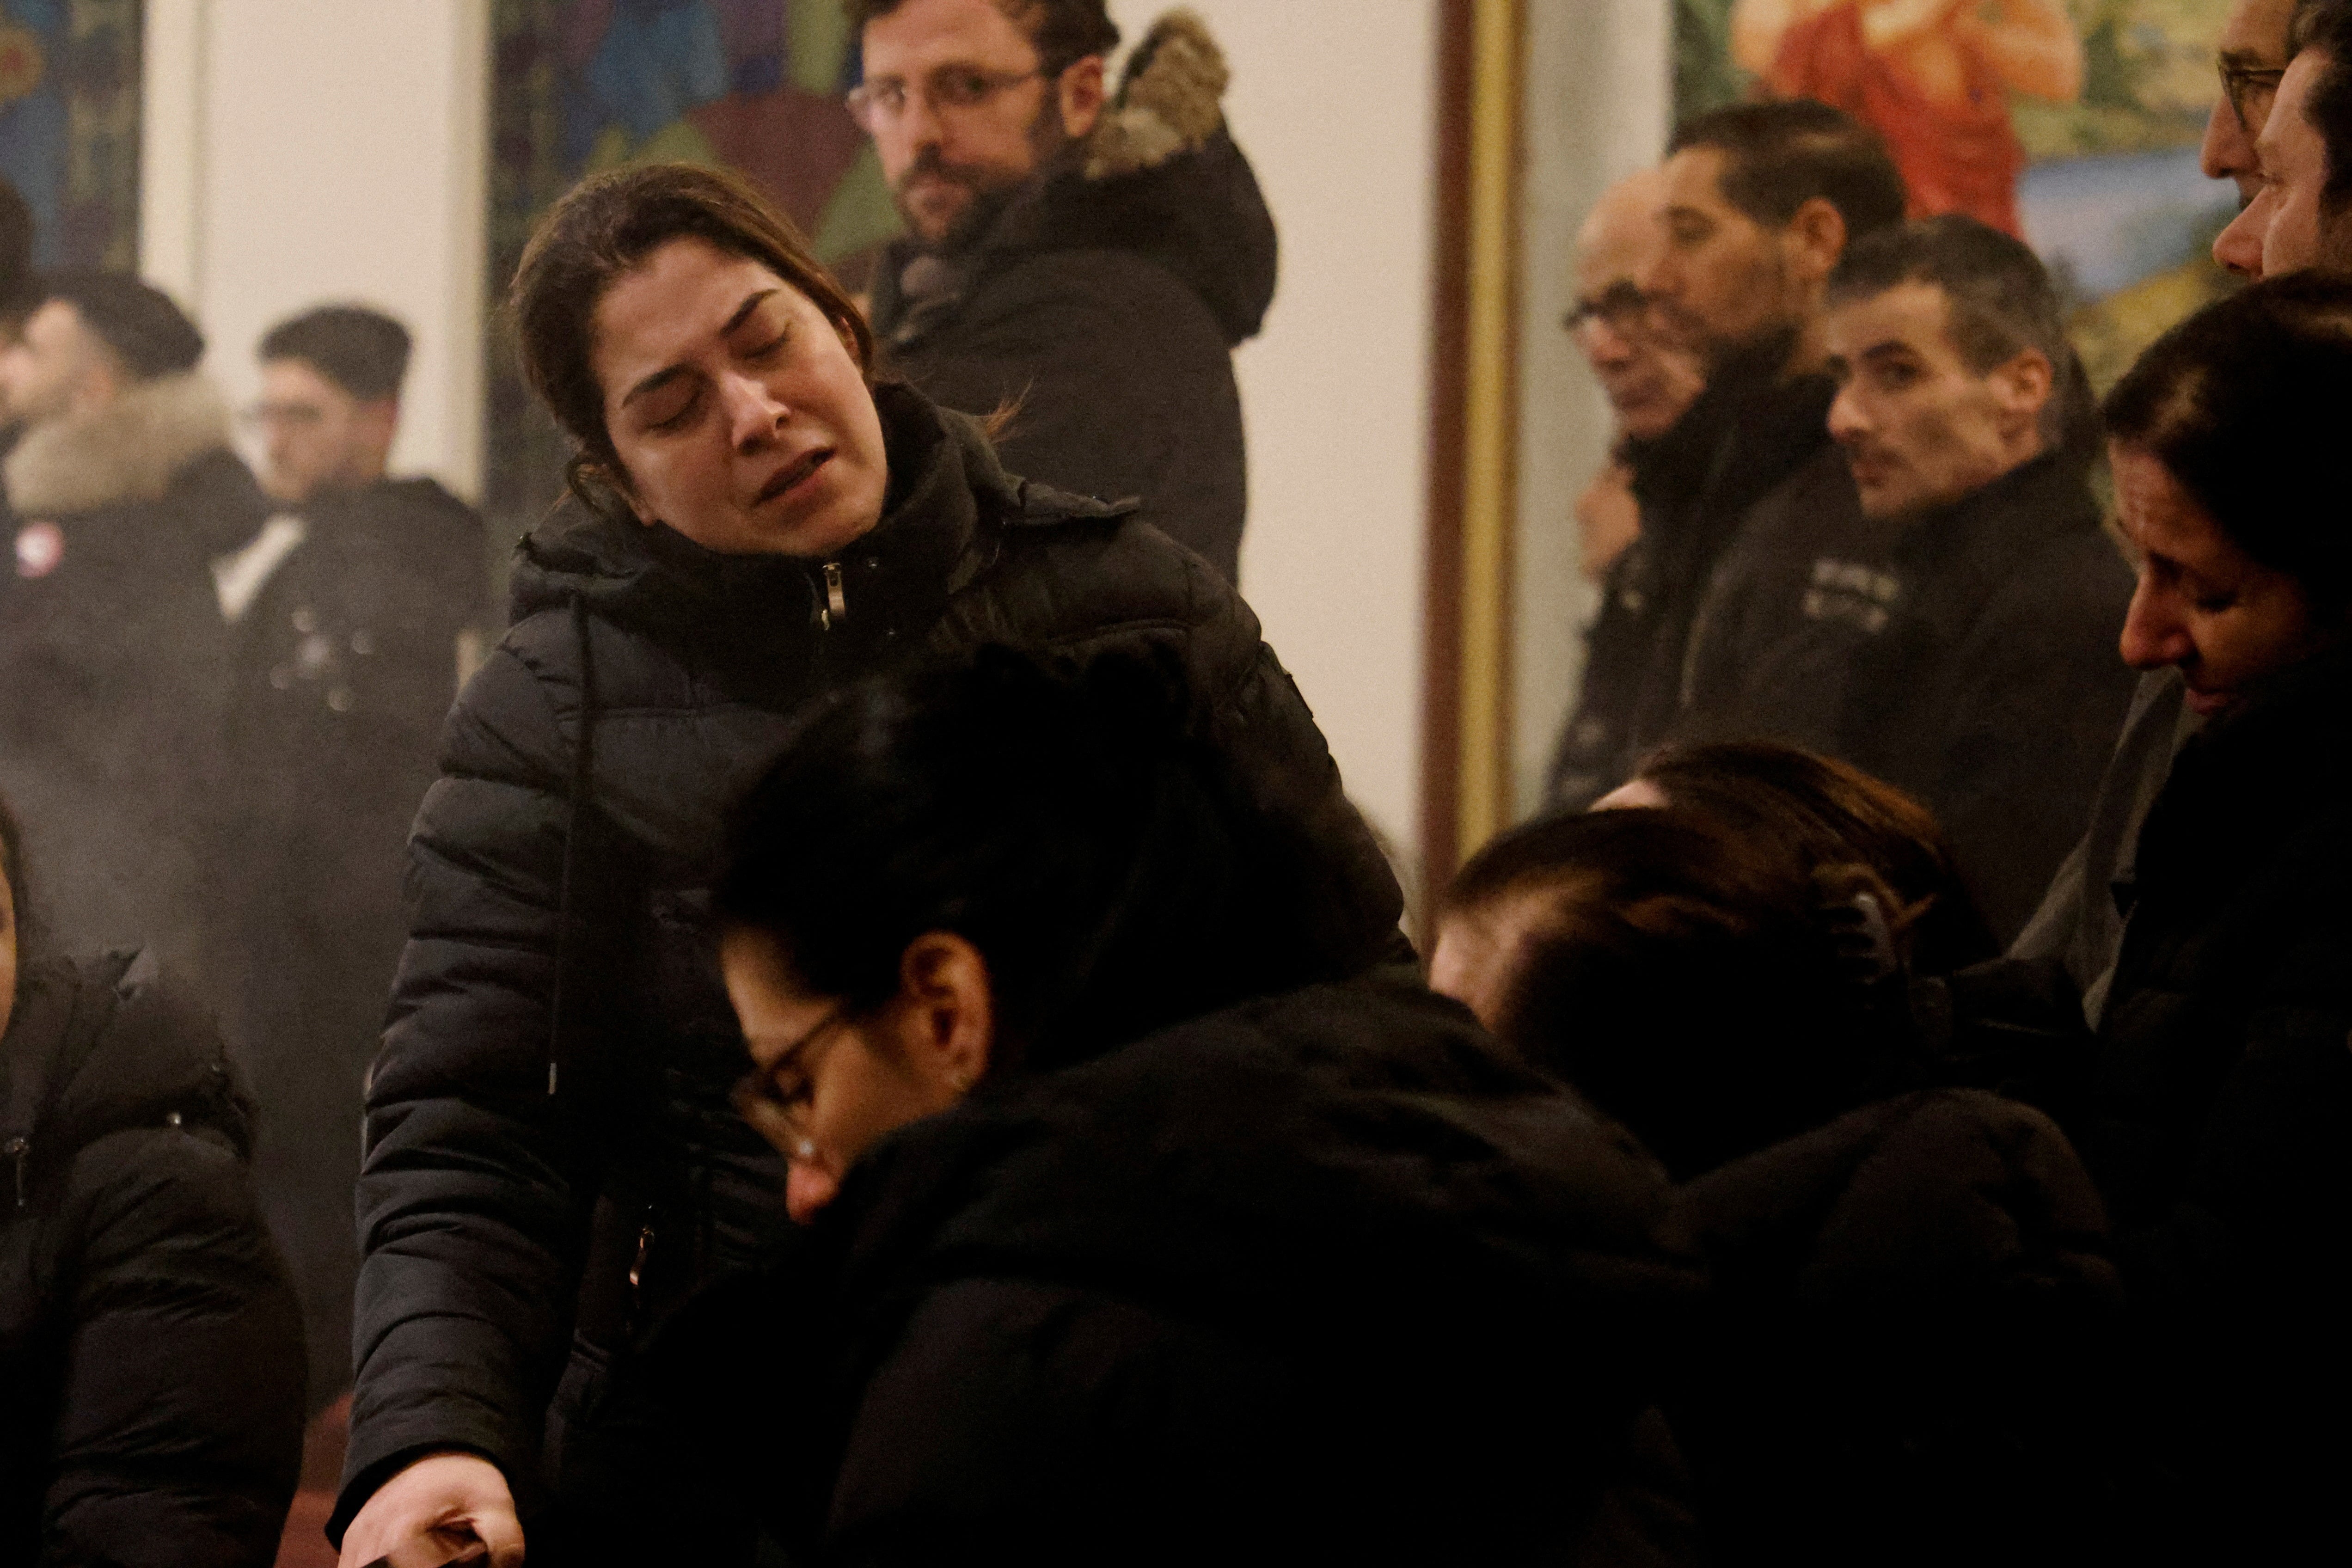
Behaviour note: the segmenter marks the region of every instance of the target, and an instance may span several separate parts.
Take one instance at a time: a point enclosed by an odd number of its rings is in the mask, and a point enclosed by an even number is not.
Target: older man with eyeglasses
[[[2215,50],[2222,91],[2211,110],[2200,151],[2200,168],[2209,179],[2231,178],[2239,187],[2242,207],[2252,203],[2258,190],[2259,163],[2254,145],[2264,127],[2287,61],[2290,26],[2302,0],[2237,0],[2224,22]],[[2229,267],[2232,263],[2217,250],[2217,258]]]
[[[1120,39],[1102,0],[848,0],[861,36],[864,75],[848,105],[870,136],[908,233],[882,255],[869,306],[886,371],[909,380],[941,405],[980,415],[1008,414],[997,447],[1008,470],[1067,490],[1142,501],[1143,516],[1234,579],[1246,498],[1243,433],[1230,350],[1256,332],[1275,289],[1276,231],[1249,166],[1226,130],[1219,104],[1228,74],[1216,43],[1189,12],[1162,17],[1132,53],[1115,98],[1107,88],[1106,58]]]

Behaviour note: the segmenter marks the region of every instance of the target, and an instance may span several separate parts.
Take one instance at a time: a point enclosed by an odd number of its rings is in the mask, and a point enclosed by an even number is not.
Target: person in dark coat
[[[489,616],[487,544],[479,516],[432,479],[386,477],[411,341],[399,321],[361,306],[324,306],[279,323],[261,342],[263,395],[254,414],[266,439],[265,485],[282,508],[220,570],[221,598],[234,627],[227,728],[232,775],[227,882],[237,906],[236,954],[242,1004],[231,1013],[233,1045],[263,1100],[256,1172],[267,1211],[304,1295],[313,1409],[330,1405],[350,1384],[351,1302],[358,1263],[351,1231],[364,1067],[373,1051],[407,922],[401,886],[408,826],[436,772],[439,736],[467,657],[478,651]]]
[[[1069,675],[988,648],[972,665],[921,681],[861,685],[814,716],[747,803],[720,896],[725,974],[750,1047],[749,1119],[790,1159],[792,1212],[814,1226],[779,1341],[804,1457],[752,1466],[785,1542],[828,1563],[1327,1559],[1376,1563],[1578,1561],[1633,1451],[1664,1332],[1696,1282],[1654,1239],[1666,1193],[1654,1163],[1559,1086],[1505,1059],[1463,1010],[1401,975],[1317,984],[1325,959],[1268,912],[1287,871],[1225,799],[1218,761],[1185,736],[1184,698],[1142,662],[1108,656]],[[749,1418],[774,1428],[782,1405],[754,1404]]]
[[[16,519],[14,569],[0,590],[0,782],[32,826],[34,858],[48,867],[42,913],[63,951],[150,945],[172,966],[204,976],[205,938],[219,904],[207,889],[216,838],[227,643],[209,563],[255,533],[269,505],[230,445],[226,407],[195,367],[205,347],[199,331],[162,292],[126,276],[65,272],[47,279],[20,338],[0,352],[0,395],[24,432],[1,469]]]
[[[26,883],[15,818],[0,802],[0,1560],[10,1563],[170,1568],[261,1568],[274,1561],[300,1455],[303,1385],[301,1325],[293,1293],[257,1211],[247,1168],[251,1113],[212,1026],[145,952],[114,951],[91,958],[45,958],[22,939],[18,899]]]
[[[1961,973],[1947,987],[1956,1068],[2028,1083],[2066,1122],[2106,1201],[2133,1316],[2134,1407],[2146,1463],[2133,1550],[2169,1561],[2293,1555],[2340,1529],[2332,1505],[2352,1450],[2338,1424],[2310,1418],[2352,1394],[2338,1342],[2352,1288],[2352,921],[2342,892],[2352,871],[2352,537],[2340,525],[2338,447],[2352,400],[2352,282],[2312,273],[2263,282],[2188,320],[2149,348],[2105,403],[2121,523],[2140,567],[2122,650],[2137,668],[2178,670],[2182,702],[2201,722],[2179,748],[2108,891],[2123,919],[2093,1027],[2073,975],[2102,967],[2063,948]],[[2126,751],[2110,778],[2118,809],[2140,791],[2148,770]]]
[[[1901,220],[1906,196],[1900,176],[1875,136],[1840,111],[1809,101],[1740,105],[1703,114],[1676,129],[1666,167],[1665,241],[1639,281],[1663,330],[1705,353],[1707,388],[1665,435],[1625,447],[1643,531],[1612,568],[1590,633],[1580,691],[1555,752],[1549,791],[1553,805],[1579,810],[1634,775],[1642,758],[1664,741],[1743,738],[1750,732],[1808,739],[1800,706],[1819,700],[1811,640],[1822,619],[1801,615],[1807,584],[1822,570],[1843,574],[1872,549],[1823,421],[1833,387],[1821,371],[1820,310],[1825,279],[1849,242]],[[1872,606],[1844,591],[1824,603],[1831,616],[1869,615]],[[1750,716],[1770,702],[1789,707],[1758,725]]]
[[[1080,500],[1004,474],[979,426],[898,384],[867,383],[863,319],[766,202],[730,174],[660,164],[589,181],[554,209],[528,251],[515,287],[527,370],[581,445],[591,505],[523,542],[513,575],[514,626],[459,698],[412,844],[416,911],[369,1092],[352,1450],[336,1527],[362,1562],[446,1517],[468,1519],[502,1555],[519,1549],[514,1500],[537,1514],[543,1462],[561,1504],[532,1527],[551,1554],[573,1526],[606,1541],[598,1509],[677,1525],[668,1549],[716,1563],[750,1552],[720,1498],[704,1508],[689,1479],[665,1479],[674,1436],[599,1426],[611,1369],[669,1306],[782,1235],[781,1165],[729,1107],[743,1047],[716,973],[706,902],[728,806],[762,772],[809,700],[865,673],[1006,642],[1086,658],[1109,648],[1160,648],[1182,668],[1192,721],[1291,873],[1267,897],[1337,979],[1394,959],[1402,897],[1297,690],[1228,584],[1121,506]]]
[[[1950,834],[1961,873],[2003,941],[2020,931],[2086,825],[2093,795],[2131,698],[2134,678],[2116,650],[2132,578],[2106,531],[2090,481],[2096,426],[2086,379],[2066,338],[2061,305],[2040,262],[2022,243],[1962,216],[1918,220],[1852,247],[1832,280],[1826,331],[1840,392],[1828,421],[1853,469],[1865,515],[1895,540],[1889,566],[1896,588],[1885,626],[1853,644],[1836,742],[1841,754],[1925,801]]]
[[[1101,0],[1046,0],[1011,8],[985,0],[908,6],[900,0],[853,0],[848,14],[862,31],[864,79],[850,101],[871,135],[910,233],[883,251],[869,309],[886,365],[942,405],[979,415],[1013,408],[1000,447],[1008,468],[1077,494],[1141,500],[1141,515],[1236,582],[1247,492],[1244,430],[1230,352],[1257,332],[1276,288],[1276,233],[1251,168],[1223,121],[1225,60],[1202,22],[1183,10],[1161,18],[1131,54],[1116,98],[1106,101],[1103,57],[1119,42]]]
[[[1497,838],[1465,867],[1442,903],[1431,983],[1468,1003],[1516,1052],[1565,1079],[1643,1140],[1679,1184],[1670,1237],[1708,1266],[1709,1302],[1675,1352],[1664,1409],[1690,1469],[1711,1558],[1724,1563],[2094,1561],[2107,1520],[2109,1358],[2120,1303],[2098,1196],[2062,1132],[2041,1112],[1978,1089],[1924,1089],[1903,980],[1906,910],[1864,866],[1817,866],[1797,849],[1676,807],[1629,807],[1555,818]]]

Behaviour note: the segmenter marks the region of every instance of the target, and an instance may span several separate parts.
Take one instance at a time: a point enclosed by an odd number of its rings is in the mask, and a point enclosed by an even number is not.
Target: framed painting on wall
[[[2231,0],[1675,0],[1675,83],[1678,115],[1744,97],[1811,97],[1845,108],[1881,132],[1912,188],[1915,213],[1965,212],[2025,237],[2050,268],[2070,306],[2072,332],[2095,385],[2105,388],[2167,327],[2227,289],[2229,278],[2210,258],[2210,243],[2235,211],[2235,189],[2199,172],[2199,142],[2219,89],[2212,60]]]
[[[895,209],[871,148],[845,109],[844,93],[856,80],[859,62],[839,0],[496,0],[493,15],[488,283],[493,297],[486,372],[484,510],[507,538],[527,530],[561,498],[569,446],[521,381],[501,300],[534,224],[558,198],[582,177],[635,162],[679,161],[733,167],[761,186],[811,237],[818,256],[856,289],[879,247],[898,231]]]
[[[139,170],[143,9],[141,0],[0,0],[0,174],[16,187],[32,211],[36,226],[35,265],[46,268],[74,266],[131,271],[138,268]]]

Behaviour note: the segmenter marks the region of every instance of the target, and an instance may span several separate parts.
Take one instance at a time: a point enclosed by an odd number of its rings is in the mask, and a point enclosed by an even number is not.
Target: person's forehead
[[[2111,468],[2117,494],[2119,525],[2136,545],[2183,559],[2209,554],[2229,543],[2223,534],[2161,459],[2137,446],[2110,443]]]
[[[1835,299],[1825,313],[1823,332],[1833,353],[1851,359],[1877,349],[1899,344],[1925,356],[1938,357],[1958,352],[1949,336],[1949,300],[1945,290],[1935,283],[1908,279],[1874,294]]]
[[[710,347],[749,298],[763,291],[775,293],[788,307],[802,296],[761,262],[721,250],[696,237],[667,242],[638,267],[616,279],[599,302],[595,313],[594,357],[601,374],[619,383],[623,392],[635,377]]]
[[[2245,56],[2274,68],[2284,60],[2289,29],[2297,0],[2239,0],[2227,16],[2217,43],[2218,54]]]
[[[265,386],[271,395],[280,397],[304,397],[315,402],[329,402],[350,399],[351,394],[315,365],[299,358],[277,358],[262,362],[262,375]]]
[[[2330,58],[2324,50],[2305,49],[2286,68],[2272,110],[2256,142],[2258,153],[2267,164],[2283,163],[2292,167],[2303,157],[2318,153],[2322,145],[2319,132],[2307,117],[2307,98],[2315,79],[2326,69]]]
[[[1018,69],[1035,64],[1035,50],[1027,34],[995,0],[906,0],[895,9],[865,24],[861,56],[868,75],[913,76],[943,64],[964,63]]]
[[[1691,147],[1675,154],[1665,164],[1664,205],[1668,208],[1692,208],[1717,217],[1747,218],[1724,195],[1720,183],[1728,163],[1728,153],[1723,149],[1706,146]]]
[[[69,300],[52,299],[41,304],[25,321],[24,335],[27,342],[41,347],[78,346],[91,338],[78,309]]]

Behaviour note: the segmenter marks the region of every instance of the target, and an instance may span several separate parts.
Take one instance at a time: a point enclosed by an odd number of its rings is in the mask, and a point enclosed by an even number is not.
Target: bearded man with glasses
[[[1143,516],[1234,580],[1246,499],[1243,431],[1230,351],[1257,331],[1276,283],[1276,231],[1249,165],[1227,132],[1219,105],[1228,75],[1215,41],[1189,12],[1162,17],[1132,53],[1115,99],[1108,92],[1105,61],[1120,38],[1102,0],[846,0],[861,36],[864,77],[848,103],[872,141],[908,233],[886,249],[873,284],[869,312],[887,370],[952,409],[1009,416],[997,447],[1008,470],[1067,490],[1141,501]]]

